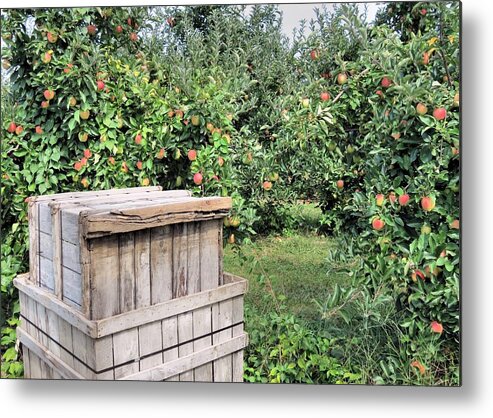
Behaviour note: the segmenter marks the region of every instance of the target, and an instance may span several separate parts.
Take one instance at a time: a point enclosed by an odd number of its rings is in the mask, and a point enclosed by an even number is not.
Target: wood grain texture
[[[163,362],[166,364],[178,358],[178,347],[169,348],[175,346],[178,342],[178,325],[177,316],[173,316],[162,321],[162,328],[163,354]],[[168,381],[178,381],[180,376],[174,375],[172,376],[166,376],[159,380],[163,380],[169,377]]]
[[[118,236],[119,244],[119,285],[120,305],[118,313],[127,312],[133,310],[135,307],[135,282],[136,278],[135,273],[134,240],[134,233],[128,233],[126,234],[122,234]]]
[[[152,381],[171,380],[170,377],[175,376],[187,370],[190,370],[219,358],[226,356],[230,353],[240,350],[246,346],[248,339],[246,334],[239,336],[213,346],[204,349],[186,356],[175,359],[158,366],[125,377],[121,380],[139,380]]]
[[[119,379],[131,374],[137,373],[139,370],[139,362],[133,362],[129,364],[118,366],[120,364],[137,359],[139,355],[139,337],[137,328],[133,328],[129,330],[120,332],[113,335],[113,351],[115,367],[115,379]]]
[[[232,382],[243,382],[243,349],[232,354]],[[232,312],[233,316],[232,320],[233,324],[240,323],[244,321],[244,300],[243,296],[239,296],[232,299]],[[244,334],[244,328],[243,324],[234,326],[232,332],[232,336],[235,337]]]
[[[138,335],[139,345],[139,356],[144,358],[140,360],[140,370],[144,370],[163,363],[163,355],[161,352],[163,345],[161,322],[160,320],[138,327],[139,337]],[[155,353],[159,353],[151,355],[151,353]]]
[[[187,295],[187,268],[188,264],[187,261],[188,247],[187,224],[176,224],[173,228],[173,298],[179,298]]]
[[[60,209],[58,206],[51,208],[51,225],[52,247],[52,252],[53,258],[52,258],[54,282],[54,293],[57,298],[62,298],[63,292],[63,282],[62,259],[62,245],[61,222],[61,216]]]
[[[150,276],[151,284],[151,304],[155,304],[172,299],[173,295],[173,231],[172,226],[156,227],[151,230],[151,241],[150,245],[151,251],[151,258],[150,262],[151,266]]]
[[[119,241],[118,236],[111,236],[93,240],[90,250],[90,285],[91,295],[90,299],[91,307],[91,319],[99,319],[113,316],[120,313],[119,278]]]
[[[134,232],[134,260],[135,282],[135,308],[140,308],[149,306],[151,303],[151,251],[150,230],[143,230]]]
[[[33,202],[29,202],[28,207],[28,218],[29,240],[29,269],[31,274],[30,278],[35,284],[39,285],[39,249],[40,245],[39,241],[40,237],[39,224],[39,214],[38,205]]]
[[[178,315],[178,343],[181,344],[178,348],[178,357],[184,357],[193,353],[193,343],[183,343],[189,341],[193,338],[193,326],[192,313],[188,312]],[[193,381],[194,377],[193,370],[186,370],[188,371],[179,374],[179,381]]]
[[[212,306],[213,318],[213,331],[217,331],[223,328],[231,326],[232,324],[233,311],[232,300],[230,299]],[[214,369],[214,382],[232,382],[232,355],[228,354],[214,361],[213,367]],[[232,337],[232,329],[227,329],[213,335],[213,343],[214,345],[229,341]]]

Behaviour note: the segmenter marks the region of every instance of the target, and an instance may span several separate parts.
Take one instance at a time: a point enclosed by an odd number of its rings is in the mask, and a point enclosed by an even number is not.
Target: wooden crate
[[[13,282],[20,292],[21,322],[16,333],[21,344],[25,369],[25,378],[54,379],[131,380],[161,381],[166,380],[217,382],[241,382],[243,374],[243,350],[249,338],[243,329],[243,296],[247,289],[247,281],[224,272],[224,284],[217,287],[98,320],[90,320],[47,290],[33,284],[28,275],[18,276]]]
[[[30,199],[29,207],[30,257],[30,279],[36,284],[78,310],[89,319],[101,319],[200,291],[215,288],[223,283],[222,266],[222,220],[231,207],[231,199],[222,197],[194,198],[186,191],[162,191],[160,187],[149,187],[92,192],[83,192],[36,197]]]

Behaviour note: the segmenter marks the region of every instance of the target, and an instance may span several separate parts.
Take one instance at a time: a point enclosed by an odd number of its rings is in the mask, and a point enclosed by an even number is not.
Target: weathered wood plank
[[[79,309],[82,305],[82,276],[78,273],[65,267],[62,267],[64,284],[63,285],[63,300]]]
[[[14,285],[19,291],[25,293],[28,297],[28,301],[33,303],[37,302],[49,309],[53,311],[69,323],[94,338],[98,337],[97,328],[97,323],[86,318],[78,312],[67,307],[65,303],[64,303],[48,292],[36,286],[31,284],[27,278],[28,274],[18,275],[14,280]]]
[[[43,347],[33,338],[23,330],[19,328],[17,335],[21,343],[29,349],[29,353],[31,373],[31,378],[41,378],[40,358],[49,365],[57,370],[64,378],[71,379],[83,379],[84,377],[66,364]],[[37,370],[33,370],[33,365],[34,367]]]
[[[94,361],[94,350],[92,344],[91,338],[76,328],[72,326],[73,349],[75,358],[74,359],[74,370],[80,374],[86,379],[94,379],[95,375],[93,371],[88,368],[91,367],[94,369],[93,365]]]
[[[41,202],[37,204],[38,208],[38,227],[39,231],[46,233],[51,235],[51,210],[47,202]]]
[[[215,289],[218,284],[218,260],[217,231],[220,221],[207,221],[201,223],[200,262],[200,288],[202,291]],[[203,308],[197,309],[193,312],[193,327],[195,336],[204,335],[212,331],[212,312],[211,305]],[[212,363],[208,363],[195,369],[194,373],[196,381],[212,382],[213,378],[213,367]],[[194,351],[198,351],[212,345],[212,336],[208,336],[194,341]]]
[[[232,382],[243,382],[243,349],[232,354]],[[243,296],[238,296],[240,297],[235,297],[232,301],[232,312],[233,316],[232,320],[233,324],[240,323],[244,321],[244,300]],[[243,324],[234,326],[232,332],[232,336],[235,337],[244,334],[244,328]]]
[[[68,193],[62,193],[36,196],[32,196],[28,198],[29,203],[40,202],[49,202],[58,200],[63,199],[63,200],[71,198],[72,199],[79,199],[88,197],[103,196],[107,196],[119,194],[129,194],[137,192],[148,191],[162,190],[162,186],[150,186],[146,187],[140,187],[126,188],[97,191],[72,192]],[[174,192],[186,192],[177,190]]]
[[[221,329],[232,325],[232,300],[230,299],[219,303],[212,306],[213,316],[213,331],[217,331]],[[214,366],[214,382],[232,382],[232,356],[229,354],[214,361],[213,368]],[[226,329],[228,330],[221,331],[213,335],[213,341],[214,345],[230,340],[232,337],[232,329]]]
[[[113,368],[114,364],[113,357],[113,337],[114,336],[110,335],[99,339],[91,339],[90,342],[92,345],[92,351],[94,354],[94,361],[90,363],[91,367],[95,370],[102,373],[96,373],[94,377],[98,380],[114,380],[114,372]],[[109,369],[111,370],[104,372],[101,371]]]
[[[21,344],[22,353],[22,357],[24,369],[23,378],[26,379],[31,379],[31,374],[30,361],[29,354],[30,350],[25,346]]]
[[[192,341],[191,343],[181,344],[193,338],[193,320],[191,311],[183,314],[178,315],[178,343],[183,345],[178,346],[178,357],[184,357],[194,352]],[[193,370],[186,370],[188,371],[179,374],[179,381],[193,381],[194,377]]]
[[[74,369],[73,347],[73,343],[72,326],[60,316],[57,315],[58,320],[59,336],[59,341],[60,345],[65,349],[60,349],[60,360],[67,364],[70,368]]]
[[[162,336],[161,321],[156,321],[139,327],[138,326],[139,337],[138,335],[139,345],[139,357],[148,356],[140,360],[140,371],[163,363],[163,355],[160,351],[162,350],[163,344]],[[150,355],[151,353],[155,353],[158,352],[157,354]]]
[[[226,341],[191,354],[171,361],[155,367],[125,377],[121,380],[138,380],[153,381],[170,380],[169,378],[177,375],[187,370],[190,370],[236,351],[240,350],[246,346],[248,339],[246,334],[244,334]]]
[[[187,294],[199,293],[201,289],[201,258],[200,254],[201,244],[201,222],[192,222],[187,225],[187,245],[188,249],[186,258],[187,262]]]
[[[52,260],[49,260],[43,257],[39,257],[40,263],[39,277],[40,281],[40,287],[48,289],[53,293],[54,289],[54,278],[53,265]]]
[[[172,299],[173,290],[172,286],[173,276],[173,231],[171,226],[165,226],[151,229],[151,242],[150,246],[151,252],[150,268],[151,292],[151,304],[155,304]]]
[[[177,223],[188,222],[215,216],[224,217],[226,213],[231,207],[231,198],[215,197],[207,198],[185,198],[174,201],[168,201],[151,204],[139,205],[135,204],[134,208],[128,207],[98,212],[89,212],[85,213],[81,220],[85,236],[89,238],[103,234],[130,232],[141,229],[160,226],[171,223]]]
[[[163,351],[163,361],[165,364],[173,361],[178,358],[178,347],[170,348],[178,344],[178,329],[177,316],[173,316],[162,321],[162,329]],[[171,376],[166,380],[173,381],[178,381],[180,376]],[[163,380],[167,378],[165,376],[161,379],[156,380]]]
[[[54,293],[58,298],[62,298],[63,292],[63,284],[62,257],[62,244],[61,221],[61,215],[59,207],[53,207],[51,211],[51,229],[53,253],[53,257],[52,259],[53,263],[54,289]]]
[[[119,282],[120,308],[118,313],[127,312],[135,308],[135,280],[134,245],[134,233],[128,233],[126,234],[122,234],[118,236],[119,242]]]
[[[175,224],[173,230],[173,298],[179,298],[188,295],[187,284],[187,258],[188,248],[187,239],[188,241],[187,232],[187,224]]]
[[[140,308],[148,306],[151,304],[151,251],[150,230],[143,230],[134,232],[134,243],[135,249],[134,253],[135,261],[134,259],[135,273],[135,308]]]
[[[115,369],[114,371],[115,375],[115,379],[119,379],[131,374],[137,373],[139,370],[139,362],[133,362],[129,364],[118,366],[120,364],[137,359],[139,355],[139,337],[137,328],[133,328],[126,331],[119,332],[113,335],[113,350]]]
[[[52,311],[48,309],[45,310],[47,318],[46,323],[47,321],[47,333],[52,338],[48,340],[48,345],[47,347],[52,354],[60,358],[62,349],[61,349],[59,344],[60,340],[60,331],[59,327],[58,316]]]
[[[38,255],[45,258],[49,260],[53,260],[53,255],[52,238],[51,234],[47,234],[43,232],[37,232],[35,233],[39,233],[39,244]],[[39,270],[39,258],[38,260],[37,266]]]
[[[145,308],[138,309],[96,321],[97,335],[99,337],[135,327],[151,322],[167,318],[203,307],[241,295],[245,293],[247,281],[244,279],[236,280],[231,283],[226,284],[218,288],[205,291],[175,299]]]
[[[64,240],[62,240],[62,250],[63,260],[62,262],[63,266],[71,270],[80,274],[81,271],[80,249],[79,245],[74,245],[74,244]]]
[[[29,202],[28,209],[28,218],[29,240],[29,267],[31,276],[30,278],[35,284],[39,285],[39,249],[40,245],[39,241],[40,237],[39,226],[39,210],[37,205],[33,202]]]
[[[93,240],[90,249],[90,263],[91,315],[91,319],[99,319],[116,315],[120,313],[119,282],[119,243],[118,236],[114,237],[111,236]]]

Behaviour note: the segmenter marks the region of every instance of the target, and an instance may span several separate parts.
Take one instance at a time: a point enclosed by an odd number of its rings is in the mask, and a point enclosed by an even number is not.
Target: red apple
[[[432,321],[430,325],[432,332],[440,334],[443,332],[443,328],[442,324],[441,324],[436,321]]]
[[[325,91],[320,94],[320,99],[323,101],[328,101],[330,98],[330,93]]]
[[[429,63],[430,56],[428,52],[424,52],[423,55],[422,61],[423,65],[428,65]]]
[[[51,53],[47,52],[42,55],[42,62],[46,64],[50,62],[52,58],[52,57]]]
[[[81,185],[82,184],[84,188],[88,188],[89,186],[89,182],[87,178],[88,177],[84,177],[81,181]]]
[[[385,88],[386,88],[390,87],[392,83],[391,79],[387,77],[383,77],[381,81],[381,86]]]
[[[433,115],[436,120],[443,120],[446,118],[447,114],[446,109],[444,108],[437,108],[433,111]]]
[[[423,9],[420,10],[420,14],[423,16],[425,16],[427,14],[427,10],[423,8]]]
[[[138,160],[140,161],[137,161],[136,165],[137,169],[142,170],[143,166],[143,165],[142,161]]]
[[[97,89],[98,91],[102,91],[104,89],[105,85],[105,84],[102,80],[98,80],[97,83]]]
[[[136,135],[135,139],[135,143],[138,145],[140,145],[142,142],[142,136],[140,133]]]
[[[57,41],[58,37],[57,35],[52,33],[53,32],[47,32],[47,38],[48,42],[53,43],[55,43]]]
[[[7,130],[9,133],[14,133],[16,129],[16,124],[12,121],[12,123],[11,121],[8,127]]]
[[[132,42],[134,42],[138,40],[138,36],[135,32],[131,32],[133,33],[130,33],[129,37]]]
[[[86,157],[82,157],[80,161],[83,167],[84,166],[87,164],[88,160]]]
[[[188,151],[187,155],[189,160],[191,161],[195,161],[197,156],[197,154],[196,150],[192,149]]]
[[[344,182],[341,178],[340,180],[337,180],[336,185],[338,189],[342,189],[344,186]]]
[[[165,149],[163,148],[161,148],[158,152],[156,156],[158,160],[159,159],[163,159],[165,155]]]
[[[16,127],[15,132],[18,135],[22,134],[23,130],[24,130],[22,126],[20,126],[20,125]]]
[[[408,194],[404,194],[400,196],[399,195],[398,201],[401,206],[406,206],[410,199],[410,196]]]
[[[393,202],[394,204],[397,198],[395,192],[390,192],[388,197],[390,202],[393,204]]]
[[[92,155],[92,153],[90,149],[85,149],[83,153],[84,157],[86,158],[90,158]]]
[[[131,17],[128,17],[127,20],[127,24],[130,26],[132,26],[132,21]]]
[[[457,219],[453,220],[450,224],[450,228],[453,229],[459,229],[460,227],[460,221]]]
[[[424,210],[429,212],[433,210],[435,207],[435,202],[433,198],[431,197],[426,197],[426,196],[421,199],[421,205],[423,209]]]
[[[117,33],[122,33],[123,31],[123,27],[120,25],[118,25],[115,30],[116,30]]]
[[[124,162],[126,161],[122,162],[122,165],[121,170],[126,173],[128,173],[129,169],[128,171],[128,166],[126,162]]]
[[[420,115],[424,115],[426,114],[428,110],[426,106],[422,103],[418,103],[416,106],[416,112]]]
[[[113,156],[111,156],[108,158],[108,162],[112,165],[115,165],[115,160]]]
[[[272,183],[269,181],[264,181],[262,186],[264,190],[268,191],[271,190],[272,186]]]
[[[310,56],[312,60],[316,60],[319,56],[319,51],[315,49],[310,52]]]
[[[87,31],[88,34],[91,35],[95,35],[97,30],[97,27],[95,25],[91,24],[86,27]]]
[[[168,17],[166,20],[169,26],[172,27],[175,25],[175,19],[172,17]]]
[[[376,205],[378,206],[382,206],[385,200],[385,196],[382,194],[377,194],[376,197]]]
[[[55,92],[52,90],[49,89],[45,90],[43,94],[46,100],[48,100],[48,101],[53,99],[55,95]]]
[[[74,168],[76,171],[80,171],[81,170],[83,166],[81,162],[79,161],[77,162],[75,162],[74,167]]]
[[[193,181],[196,185],[200,185],[202,183],[203,177],[201,173],[199,171],[197,174],[196,172],[194,176],[193,177]]]
[[[383,97],[383,92],[381,90],[377,90],[376,93],[378,96]]]
[[[346,83],[347,81],[347,75],[344,73],[339,73],[337,77],[337,81],[339,85],[342,85]]]
[[[385,225],[385,222],[382,220],[378,218],[374,218],[376,219],[373,219],[372,224],[373,229],[379,231],[383,229]]]

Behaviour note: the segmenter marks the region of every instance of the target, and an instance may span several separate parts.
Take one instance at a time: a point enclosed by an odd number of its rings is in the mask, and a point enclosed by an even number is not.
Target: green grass
[[[339,272],[327,274],[329,267],[326,260],[328,249],[336,244],[332,239],[305,231],[290,232],[284,236],[270,236],[257,239],[255,242],[242,245],[241,252],[250,259],[243,263],[239,254],[233,251],[231,246],[226,246],[224,264],[225,271],[247,278],[249,282],[249,290],[245,299],[245,305],[260,314],[270,312],[277,308],[269,288],[269,281],[276,296],[283,295],[287,298],[283,302],[287,311],[308,322],[320,320],[320,316],[312,299],[324,301],[336,283],[342,286],[347,286],[350,282],[350,278],[347,273]],[[262,284],[258,279],[261,274],[267,279],[266,284]]]

